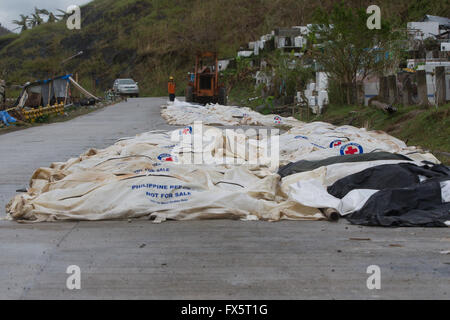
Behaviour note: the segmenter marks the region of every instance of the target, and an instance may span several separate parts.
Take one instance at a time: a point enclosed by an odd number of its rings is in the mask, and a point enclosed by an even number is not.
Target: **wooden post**
[[[439,106],[445,104],[446,100],[446,96],[445,75],[445,68],[444,66],[440,66],[435,68],[435,83],[436,89],[435,100],[437,105]]]
[[[357,82],[356,89],[356,102],[359,106],[360,105],[364,106],[365,101],[364,84],[363,82]]]
[[[69,87],[69,81],[66,81],[66,88],[65,93],[64,106],[68,105],[67,104],[68,95]]]
[[[52,81],[49,82],[48,89],[49,87],[48,99],[47,106],[51,105],[52,92],[53,86],[53,77],[54,77],[52,74]],[[42,107],[47,107],[45,106],[44,106]]]
[[[75,73],[75,82],[78,83],[79,83],[78,73]],[[79,102],[79,98],[81,98],[81,95],[78,91],[76,95],[75,97],[76,97],[78,102]]]
[[[6,107],[6,85],[4,85],[4,81],[2,80],[0,80],[0,110],[4,110]]]
[[[409,74],[407,74],[404,79],[403,82],[402,102],[402,104],[406,106],[412,104],[412,87],[411,78]]]
[[[416,73],[416,79],[417,85],[418,97],[419,105],[427,106],[429,105],[428,96],[427,86],[426,77],[426,71],[424,70],[418,70]]]
[[[388,103],[390,104],[394,104],[398,102],[398,96],[397,85],[396,76],[394,75],[389,75],[388,78],[387,83],[388,81],[388,96],[389,94]]]
[[[388,94],[387,77],[382,76],[384,77],[380,77],[379,81],[379,97],[381,101],[386,102],[388,99]]]

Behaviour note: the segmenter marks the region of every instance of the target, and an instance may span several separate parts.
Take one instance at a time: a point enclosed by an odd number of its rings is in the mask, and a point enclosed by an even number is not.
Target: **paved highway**
[[[345,220],[337,223],[321,222],[242,222],[229,220],[155,223],[144,221],[67,222],[30,224],[0,221],[0,299],[259,299],[450,299],[450,256],[439,253],[450,248],[450,235],[447,229],[401,228],[397,229],[369,228],[349,225]],[[150,130],[170,128],[160,116],[159,107],[167,100],[160,98],[140,98],[108,107],[66,122],[46,125],[0,135],[0,205],[3,209],[17,189],[25,188],[35,168],[76,156],[91,148],[102,148],[114,143],[116,139]],[[78,265],[81,271],[81,290],[68,290],[66,268],[71,265]],[[367,289],[367,267],[374,264],[381,268],[381,290]],[[366,238],[371,240],[350,240],[353,238]]]

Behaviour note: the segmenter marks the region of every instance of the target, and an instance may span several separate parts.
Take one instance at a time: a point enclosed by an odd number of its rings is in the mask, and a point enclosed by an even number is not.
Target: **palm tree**
[[[56,10],[60,12],[61,13],[56,15],[56,16],[59,20],[63,20],[69,17],[71,15],[69,14],[65,11],[60,9],[58,9]]]
[[[58,20],[55,15],[51,12],[48,14],[48,18],[47,22],[49,23],[53,23],[57,21],[58,21]]]
[[[18,28],[14,29],[15,30],[19,28],[21,28],[21,32],[25,31],[29,28],[28,27],[29,16],[26,16],[22,14],[20,16],[21,19],[19,20],[13,20],[12,23],[18,25]]]
[[[35,7],[35,12],[31,14],[30,25],[32,27],[34,27],[42,24],[44,21],[40,16],[42,10]]]
[[[35,6],[35,11],[36,13],[45,15],[49,15],[49,11],[45,9],[39,9],[36,7]]]
[[[30,24],[30,25],[32,28],[42,24],[44,22],[42,18],[37,14],[33,13],[32,15],[31,13]]]
[[[44,15],[48,17],[47,21],[48,23],[52,23],[57,21],[57,19],[53,13],[48,11],[49,10],[43,9],[39,9],[35,8],[35,12],[39,14],[40,15]]]

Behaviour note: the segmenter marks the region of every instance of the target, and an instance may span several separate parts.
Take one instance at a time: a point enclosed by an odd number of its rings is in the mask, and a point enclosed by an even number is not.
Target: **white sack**
[[[28,192],[16,196],[7,206],[8,219],[31,221],[127,219],[146,216],[162,222],[166,219],[184,220],[214,218],[227,218],[247,220],[316,220],[325,218],[318,208],[333,207],[344,213],[358,206],[367,194],[356,194],[340,203],[324,194],[325,187],[346,176],[380,164],[404,162],[400,161],[377,161],[358,163],[340,163],[285,177],[280,183],[277,166],[300,160],[318,160],[349,153],[353,154],[377,151],[385,151],[407,155],[415,161],[427,160],[438,164],[434,156],[414,147],[407,147],[403,142],[380,131],[368,131],[350,126],[337,127],[324,122],[304,123],[291,117],[286,118],[275,115],[262,115],[247,108],[215,105],[202,106],[176,101],[172,104],[162,108],[162,115],[169,123],[187,126],[173,131],[152,131],[129,138],[121,139],[111,146],[102,150],[91,149],[78,157],[52,164],[47,168],[40,168],[32,175]],[[242,132],[221,130],[204,124],[235,125],[261,125],[270,128],[279,123],[290,130],[274,138],[253,129]],[[314,186],[303,183],[313,179],[318,197],[314,199],[313,194],[301,190]],[[202,125],[195,124],[194,121],[202,121]],[[290,196],[290,184],[294,186]]]
[[[295,184],[291,184],[290,187],[289,198],[305,206],[320,208],[334,208],[343,216],[361,209],[367,201],[374,193],[378,192],[378,190],[360,189],[350,191],[343,199],[336,198],[328,193],[326,189],[319,180],[315,180],[305,180],[299,181]]]

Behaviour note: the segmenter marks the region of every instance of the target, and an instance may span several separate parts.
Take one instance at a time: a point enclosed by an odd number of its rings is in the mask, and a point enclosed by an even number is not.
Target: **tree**
[[[20,16],[20,20],[13,20],[12,23],[18,25],[18,28],[14,29],[15,30],[19,28],[21,28],[21,30],[22,32],[27,30],[28,28],[28,26],[29,16],[26,16],[22,14]]]
[[[35,7],[35,12],[39,14],[46,15],[48,16],[50,14],[48,10],[44,9],[39,9]]]
[[[54,14],[45,9],[40,9],[36,7],[34,9],[34,13],[31,14],[31,18],[22,14],[20,15],[21,19],[12,21],[12,22],[20,27],[16,28],[16,29],[21,28],[21,31],[24,31],[28,29],[43,24],[44,22],[43,18],[40,16],[43,15],[48,16],[47,22],[52,23],[58,21],[58,20]]]
[[[44,21],[40,15],[41,13],[42,15],[42,10],[35,7],[35,12],[31,14],[30,22],[30,26],[33,27],[40,25],[44,23]]]
[[[35,11],[40,15],[44,15],[48,17],[47,19],[47,23],[52,23],[57,21],[58,20],[54,14],[45,9],[39,9],[35,8]]]
[[[314,16],[316,23],[311,29],[309,48],[319,67],[328,73],[331,81],[335,81],[344,93],[344,101],[348,104],[354,104],[357,100],[357,82],[363,80],[372,74],[381,74],[395,63],[395,57],[399,51],[396,40],[400,39],[399,33],[393,31],[390,24],[383,18],[381,28],[370,30],[367,26],[367,20],[369,16],[363,9],[354,9],[341,3],[334,6],[329,14],[322,9],[318,9]]]
[[[294,54],[294,52],[289,53],[285,53],[280,50],[276,50],[268,59],[269,64],[273,69],[275,78],[273,79],[275,92],[274,93],[275,97],[282,96],[295,96],[298,91],[302,92],[306,89],[306,85],[309,80],[313,79],[313,71],[304,57],[298,59]]]
[[[58,21],[58,20],[55,15],[51,12],[48,14],[48,18],[47,22],[49,23],[53,23]]]
[[[60,14],[55,15],[58,20],[64,20],[66,19],[71,15],[66,12],[66,11],[59,9],[56,10],[60,12]]]

